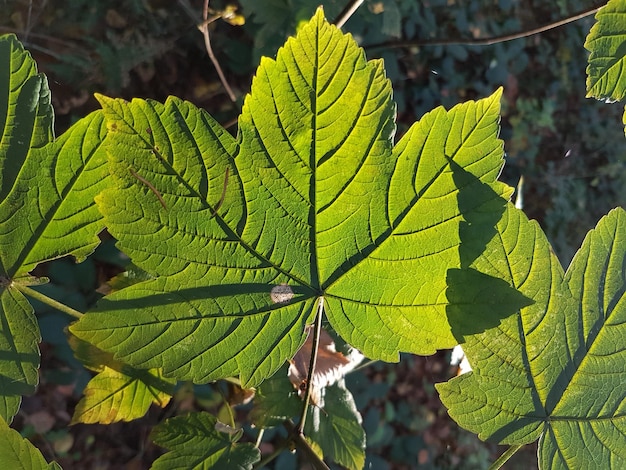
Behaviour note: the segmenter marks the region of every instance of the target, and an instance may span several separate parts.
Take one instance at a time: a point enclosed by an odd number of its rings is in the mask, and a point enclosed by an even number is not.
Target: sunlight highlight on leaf
[[[167,448],[169,451],[155,461],[151,467],[155,470],[168,470],[174,468],[213,468],[251,470],[256,462],[260,460],[260,451],[249,443],[237,444],[242,432],[231,434],[218,431],[219,422],[205,411],[171,418],[156,426],[151,433],[151,437],[156,444]]]

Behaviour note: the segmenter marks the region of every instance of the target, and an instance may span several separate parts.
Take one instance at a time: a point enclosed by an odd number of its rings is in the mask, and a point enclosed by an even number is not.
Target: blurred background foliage
[[[366,0],[344,26],[365,49],[368,58],[382,57],[393,86],[398,112],[398,137],[426,112],[441,104],[449,108],[462,101],[489,96],[499,85],[504,87],[501,136],[505,142],[506,164],[501,178],[514,187],[523,175],[524,212],[540,222],[562,263],[566,266],[588,230],[612,207],[626,204],[626,150],[621,107],[585,98],[585,68],[588,54],[582,46],[593,21],[592,16],[537,35],[486,46],[469,45],[470,40],[529,30],[605,3],[592,0]],[[0,33],[15,32],[51,82],[57,135],[97,106],[92,93],[97,92],[129,99],[136,96],[162,100],[174,94],[206,109],[234,134],[236,120],[261,55],[274,56],[278,48],[322,2],[328,19],[333,21],[350,1],[346,0],[212,0],[210,32],[214,52],[239,99],[231,103],[208,57],[197,25],[202,21],[202,0],[72,0],[1,0]],[[432,384],[450,377],[446,352],[429,358],[405,357],[400,366],[377,364],[347,377],[368,433],[368,460],[375,469],[418,468],[483,469],[502,450],[482,443],[453,424],[440,405]],[[67,468],[116,468],[116,462],[138,469],[158,451],[146,448],[148,427],[161,417],[158,410],[133,425],[140,437],[121,452],[120,427],[77,426],[67,431],[65,417],[59,410],[73,406],[89,376],[73,359],[62,332],[69,319],[40,305],[36,305],[44,336],[42,386],[38,396],[26,401],[21,413],[24,432],[51,452],[48,458],[67,459]],[[65,258],[38,268],[52,283],[40,287],[47,294],[84,312],[99,298],[94,290],[125,268],[127,261],[104,233],[104,243],[88,261],[78,266]],[[197,406],[220,408],[231,391],[212,385],[204,388],[205,399],[193,394]],[[276,468],[294,468],[294,457],[287,453],[275,462]],[[530,448],[528,462],[521,453],[519,469],[537,464]],[[237,21],[219,15],[236,7]],[[416,45],[439,40],[458,42],[451,45]],[[54,415],[52,422],[40,419],[43,412]],[[177,408],[186,401],[177,396]],[[107,444],[118,451],[109,455]],[[507,468],[518,468],[513,460]]]

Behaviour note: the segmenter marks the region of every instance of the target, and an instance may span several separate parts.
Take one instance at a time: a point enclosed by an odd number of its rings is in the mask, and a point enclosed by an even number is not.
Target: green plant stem
[[[255,447],[258,448],[259,448],[260,444],[261,444],[265,429],[263,428],[262,427],[259,431],[259,433],[255,442]]]
[[[489,470],[498,470],[524,445],[515,445],[509,447],[489,468]]]
[[[37,300],[58,310],[78,319],[80,319],[84,314],[35,290],[27,286],[17,283],[12,283],[12,286],[18,290],[25,295]]]
[[[302,434],[306,420],[307,413],[311,395],[312,385],[312,380],[315,369],[321,329],[323,309],[323,297],[320,297],[318,306],[318,310],[315,321],[313,333],[313,337],[310,362],[307,377],[306,389],[304,399],[304,405],[300,420],[296,428],[299,434]]]
[[[426,46],[466,45],[473,46],[483,46],[496,44],[535,35],[578,20],[596,13],[603,6],[590,8],[558,21],[554,22],[529,30],[497,36],[482,38],[452,39],[429,39],[410,41],[400,41],[386,42],[362,46],[366,49],[370,50],[388,48],[402,48]]]

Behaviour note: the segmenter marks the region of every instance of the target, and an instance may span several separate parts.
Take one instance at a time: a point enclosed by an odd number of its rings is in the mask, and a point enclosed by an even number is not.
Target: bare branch
[[[210,40],[208,26],[210,22],[208,18],[209,8],[209,0],[205,0],[203,8],[203,22],[198,27],[204,37],[205,47],[210,59],[215,67],[219,77],[232,102],[236,102],[236,97],[227,81],[225,76],[213,51]]]
[[[463,45],[478,46],[491,45],[531,36],[537,34],[562,26],[594,14],[602,8],[602,6],[588,9],[561,20],[554,22],[529,30],[513,33],[485,38],[449,39],[430,39],[410,41],[396,41],[386,42],[368,45],[363,45],[364,48],[369,50],[391,48],[404,48],[424,46],[455,45]]]

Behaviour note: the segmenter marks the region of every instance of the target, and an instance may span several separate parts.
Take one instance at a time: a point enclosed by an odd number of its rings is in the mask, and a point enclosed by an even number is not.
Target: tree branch
[[[458,45],[480,46],[491,45],[531,36],[537,34],[562,26],[594,14],[598,12],[603,6],[589,8],[564,19],[554,22],[529,30],[514,33],[484,38],[450,39],[429,39],[409,41],[393,41],[362,46],[368,50],[391,48],[404,48],[425,46]]]
[[[344,8],[332,23],[339,28],[341,28],[360,6],[364,0],[350,0],[348,4]]]
[[[210,42],[208,26],[210,22],[208,18],[208,10],[209,0],[205,0],[203,7],[203,22],[197,27],[203,35],[206,49],[210,59],[212,62],[224,87],[228,94],[230,99],[234,102],[236,101],[236,97],[227,81],[225,76],[214,53]]]

